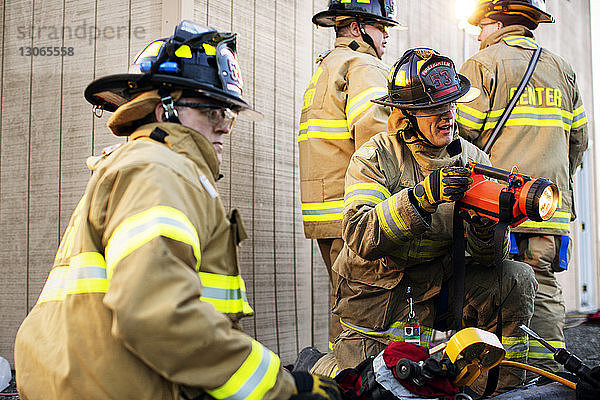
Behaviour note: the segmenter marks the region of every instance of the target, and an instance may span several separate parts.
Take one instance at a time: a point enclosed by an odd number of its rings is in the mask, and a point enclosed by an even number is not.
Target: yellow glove
[[[471,176],[471,172],[468,168],[462,167],[449,166],[447,167],[442,167],[428,175],[425,179],[417,184],[413,189],[413,194],[417,201],[420,208],[427,212],[432,213],[436,211],[438,205],[443,202],[451,202],[459,200],[464,197],[465,193],[469,188],[474,179]]]
[[[342,400],[340,389],[338,385],[333,379],[322,376],[312,374],[302,371],[291,372],[296,384],[296,390],[289,400]]]

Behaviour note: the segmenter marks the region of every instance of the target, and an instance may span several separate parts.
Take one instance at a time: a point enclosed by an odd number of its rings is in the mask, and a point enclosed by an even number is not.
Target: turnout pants
[[[564,334],[565,306],[561,287],[557,281],[554,273],[559,270],[558,266],[560,256],[561,236],[549,235],[525,234],[519,233],[518,238],[518,244],[519,254],[513,257],[517,260],[527,263],[532,269],[539,287],[535,297],[534,313],[529,326],[543,338],[556,348],[565,348]],[[562,370],[562,366],[555,361],[552,353],[536,340],[530,340],[529,347],[529,364],[554,372]],[[570,247],[566,253],[568,261],[570,251]]]
[[[462,327],[477,327],[494,332],[497,320],[498,306],[502,305],[502,342],[507,352],[506,359],[523,362],[527,361],[527,336],[518,326],[522,324],[528,325],[533,313],[533,303],[537,287],[531,268],[520,262],[505,260],[503,264],[503,274],[502,289],[499,288],[496,269],[467,261],[464,293],[465,297],[462,319]],[[403,329],[380,331],[375,331],[367,327],[359,327],[343,321],[343,330],[334,341],[334,351],[318,360],[311,372],[332,377],[343,369],[354,367],[368,357],[378,355],[391,341],[404,339],[400,336]],[[421,331],[421,343],[431,328],[445,330],[454,329],[458,326],[455,318],[448,310],[452,310],[453,292],[450,288],[446,299],[442,299],[440,294],[414,304],[416,316],[422,326]],[[388,298],[383,302],[394,301],[398,303],[397,313],[394,317],[395,321],[407,321],[408,310],[406,295],[406,287],[414,284],[403,279],[391,292],[380,295]],[[503,392],[523,384],[525,380],[524,370],[507,367],[501,367],[498,392]],[[339,277],[338,294],[348,293],[365,292],[365,287]],[[365,309],[360,312],[383,312],[383,310]],[[373,298],[374,304],[382,304],[382,299]],[[402,322],[391,324],[400,327]]]
[[[331,286],[330,297],[330,309],[335,301],[335,294],[334,290],[337,284],[337,274],[332,270],[332,266],[340,252],[344,244],[343,239],[339,238],[333,239],[317,239],[317,242],[330,279]],[[330,351],[333,350],[333,340],[341,333],[342,329],[338,316],[334,314],[330,313],[329,342],[328,346]]]

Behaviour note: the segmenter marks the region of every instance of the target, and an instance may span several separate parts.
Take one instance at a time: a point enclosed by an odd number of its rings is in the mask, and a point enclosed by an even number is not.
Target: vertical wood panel
[[[302,0],[295,0],[295,34],[293,46],[294,50],[294,135],[292,143],[295,163],[293,172],[294,182],[294,209],[293,222],[295,259],[294,268],[296,310],[297,315],[296,320],[298,336],[298,349],[312,345],[312,311],[311,258],[311,241],[305,239],[301,212],[299,167],[298,158],[298,147],[297,140],[303,94],[312,74],[312,27],[311,18],[313,14],[313,2]]]
[[[240,262],[242,269],[242,275],[246,281],[249,299],[252,305],[256,308],[255,279],[254,254],[256,247],[254,233],[253,207],[255,192],[253,185],[254,145],[255,123],[239,118],[232,136],[231,146],[235,148],[235,155],[232,150],[230,163],[231,167],[230,177],[231,187],[231,207],[239,209],[244,219],[249,235],[249,239],[242,243],[240,251]],[[255,7],[254,2],[242,0],[234,0],[232,8],[233,12],[232,30],[238,34],[238,56],[244,82],[244,98],[252,104],[256,104],[254,96],[254,47]],[[242,323],[243,328],[248,334],[256,336],[256,327],[255,318],[245,318]]]
[[[32,45],[31,33],[33,1],[6,1],[5,6],[3,61],[3,85],[1,111],[2,125],[0,165],[0,251],[2,255],[2,279],[0,285],[0,306],[3,321],[0,327],[0,354],[12,362],[13,342],[18,326],[27,313],[27,302],[28,220],[28,192],[30,129],[31,69],[32,58],[20,56],[19,47]],[[30,32],[23,38],[19,38],[18,27]]]
[[[292,44],[295,38],[294,13],[295,5],[293,0],[277,1],[274,21],[275,31],[274,50],[275,58],[274,81],[274,116],[273,120],[275,144],[273,149],[274,155],[274,227],[273,236],[275,248],[274,272],[275,276],[275,292],[277,304],[277,331],[279,354],[284,362],[293,362],[298,352],[296,329],[296,302],[293,295],[295,290],[294,273],[294,233],[293,227],[295,208],[294,187],[295,145],[295,116],[294,87],[292,77],[294,70],[294,48]]]
[[[51,268],[59,239],[58,225],[59,217],[59,168],[60,146],[60,109],[62,101],[61,75],[62,71],[62,58],[58,55],[34,57],[32,65],[31,144],[29,183],[29,209],[28,234],[29,238],[28,249],[29,254],[28,265],[28,310],[33,307]],[[53,53],[55,47],[62,47],[62,36],[63,8],[62,0],[54,0],[45,2],[36,2],[33,17],[35,27],[48,27],[35,41],[35,47],[49,47]]]
[[[276,317],[276,295],[274,266],[274,232],[275,226],[273,218],[274,208],[273,188],[274,182],[274,89],[274,50],[273,45],[275,0],[263,0],[255,9],[255,29],[254,36],[255,42],[254,55],[255,69],[254,73],[255,95],[255,107],[264,114],[264,120],[256,124],[254,135],[254,174],[253,178],[254,194],[254,227],[253,231],[254,243],[254,264],[255,280],[254,284],[256,320],[256,338],[275,351],[279,352],[277,337],[278,321]]]
[[[82,91],[93,78],[94,54],[93,40],[88,35],[90,27],[95,23],[96,2],[84,2],[77,0],[65,0],[65,6],[64,27],[65,31],[65,46],[73,48],[74,55],[64,57],[63,74],[63,98],[61,114],[62,118],[60,171],[60,195],[59,204],[60,220],[59,231],[63,234],[72,213],[83,192],[90,175],[85,163],[86,158],[92,153],[92,141],[93,119],[89,105],[82,95]]]
[[[130,62],[130,52],[134,55],[141,49],[129,49],[129,38],[133,33],[130,24],[130,14],[131,0],[125,0],[117,2],[113,0],[99,0],[95,22],[96,30],[94,34],[93,44],[94,50],[93,78],[96,79],[100,77],[112,74],[127,73]],[[111,113],[106,113],[100,118],[93,118],[92,143],[92,150],[95,155],[100,154],[104,148],[115,143],[123,142],[127,139],[117,137],[110,132],[106,125]],[[92,106],[88,105],[88,114]],[[145,38],[148,42],[153,39]],[[142,36],[137,31],[137,36]]]

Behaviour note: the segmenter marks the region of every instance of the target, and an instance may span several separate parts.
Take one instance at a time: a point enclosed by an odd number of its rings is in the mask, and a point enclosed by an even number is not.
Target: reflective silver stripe
[[[392,323],[390,327],[384,331],[380,331],[352,324],[342,319],[340,319],[341,324],[353,330],[368,336],[385,338],[391,341],[404,341],[405,337],[404,332],[405,322],[399,321]],[[424,326],[420,326],[420,344],[425,347],[429,347],[433,330],[432,328]]]
[[[504,348],[506,352],[505,359],[511,359],[522,358],[527,357],[528,352],[529,348],[529,343],[527,335],[522,337],[502,337],[502,343]]]
[[[381,228],[389,239],[398,243],[401,243],[411,237],[412,235],[402,218],[398,210],[398,207],[396,202],[397,196],[393,196],[375,206],[376,211]]]

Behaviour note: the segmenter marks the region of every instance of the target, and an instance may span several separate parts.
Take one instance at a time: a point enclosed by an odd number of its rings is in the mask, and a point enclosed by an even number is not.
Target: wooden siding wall
[[[0,313],[0,355],[12,361],[13,343],[18,326],[36,301],[48,273],[61,236],[90,176],[84,159],[121,140],[110,134],[105,126],[108,117],[94,118],[81,93],[93,78],[126,71],[130,61],[146,42],[172,32],[171,7],[180,7],[184,18],[238,33],[238,49],[245,85],[245,97],[264,114],[264,121],[254,123],[239,120],[232,135],[226,141],[219,192],[226,207],[241,209],[250,238],[243,244],[240,256],[249,296],[257,315],[243,322],[244,330],[280,354],[285,364],[293,361],[298,351],[309,344],[326,350],[328,318],[328,279],[316,243],[304,239],[301,216],[296,138],[303,91],[315,67],[313,59],[334,41],[331,29],[315,29],[309,21],[314,13],[326,8],[327,0],[94,0],[5,0],[0,3],[1,32],[0,93]],[[407,48],[424,44],[452,57],[458,65],[478,48],[476,40],[459,30],[454,15],[454,0],[397,0],[399,20],[410,29],[392,30],[384,60],[391,65]],[[550,7],[560,23],[548,39],[566,54],[580,74],[580,87],[591,87],[591,70],[588,52],[577,52],[589,43],[589,5],[586,0],[570,0],[571,6]],[[74,57],[24,57],[19,47],[63,46],[74,47]],[[566,33],[582,46],[557,45]],[[591,103],[591,92],[584,89],[585,101]],[[95,36],[92,26],[100,27],[100,34]]]

